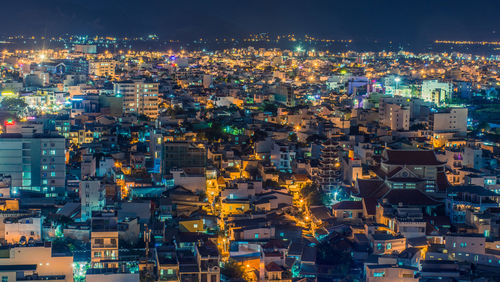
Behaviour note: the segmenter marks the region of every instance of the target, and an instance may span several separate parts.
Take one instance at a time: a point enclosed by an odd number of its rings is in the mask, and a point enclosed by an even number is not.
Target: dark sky
[[[309,34],[340,39],[370,39],[412,41],[441,39],[500,40],[500,0],[341,0],[287,0],[181,0],[177,1],[161,0],[0,0],[0,11],[1,17],[0,34],[58,35],[62,33],[99,35],[144,35],[152,32],[168,38],[188,39],[258,32]]]

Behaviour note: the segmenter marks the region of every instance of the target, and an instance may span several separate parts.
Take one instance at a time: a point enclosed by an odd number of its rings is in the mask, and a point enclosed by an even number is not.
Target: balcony
[[[100,248],[110,249],[114,249],[118,248],[118,244],[98,244],[94,243],[93,245],[92,243],[92,247],[93,249]]]

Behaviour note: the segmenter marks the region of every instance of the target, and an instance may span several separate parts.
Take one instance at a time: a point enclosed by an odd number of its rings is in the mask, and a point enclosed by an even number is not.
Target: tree
[[[422,123],[417,123],[419,124],[413,124],[412,127],[411,125],[409,129],[413,131],[416,130],[423,130],[427,129],[427,126],[426,125]]]
[[[277,113],[278,107],[273,103],[272,103],[266,102],[268,103],[264,103],[264,105],[262,109],[265,112],[270,112],[274,115],[278,114]]]
[[[245,275],[245,271],[242,265],[231,259],[229,261],[225,263],[221,269],[221,274],[225,276],[226,278],[231,279],[244,279]]]
[[[253,142],[254,143],[260,141],[264,141],[268,136],[267,132],[266,132],[262,130],[259,129],[255,130],[251,138],[251,139]]]
[[[6,111],[14,111],[19,112],[27,108],[28,105],[26,103],[23,98],[8,97],[4,98],[3,97],[1,104],[1,108]]]
[[[296,142],[298,141],[298,137],[296,133],[294,132],[290,134],[289,133],[288,140],[291,142]]]
[[[314,183],[312,184],[307,185],[301,189],[301,194],[303,198],[307,199],[308,202],[310,206],[322,205],[323,201],[324,195],[319,186]]]

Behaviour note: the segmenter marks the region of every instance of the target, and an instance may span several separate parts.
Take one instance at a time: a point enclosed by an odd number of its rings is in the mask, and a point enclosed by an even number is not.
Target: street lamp
[[[400,77],[396,77],[394,80],[396,83],[396,91],[395,91],[396,93],[398,89],[398,85],[401,80],[401,78]]]

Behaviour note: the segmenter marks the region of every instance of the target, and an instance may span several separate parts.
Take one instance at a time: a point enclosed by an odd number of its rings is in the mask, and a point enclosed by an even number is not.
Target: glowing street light
[[[399,77],[397,77],[393,80],[397,83],[396,84],[395,94],[397,94],[399,82],[401,81],[401,78]]]

